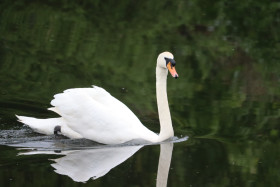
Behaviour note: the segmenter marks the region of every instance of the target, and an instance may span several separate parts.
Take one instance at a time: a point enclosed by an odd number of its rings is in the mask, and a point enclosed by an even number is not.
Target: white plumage
[[[168,59],[173,59],[173,55],[167,51],[159,55],[157,62],[157,69],[156,73],[157,77],[157,97],[161,129],[160,135],[158,135],[146,128],[129,108],[121,102],[115,98],[102,88],[95,86],[92,88],[77,88],[65,90],[63,93],[56,94],[51,102],[52,108],[48,108],[61,116],[60,118],[39,119],[21,116],[17,116],[19,121],[29,126],[37,132],[50,135],[54,133],[54,128],[59,125],[62,132],[60,133],[70,138],[86,138],[100,143],[109,144],[118,144],[137,139],[139,139],[151,142],[159,142],[171,137],[174,135],[171,121],[166,92],[166,78],[168,71],[167,69]],[[175,78],[177,78],[179,74],[172,72],[170,71]],[[176,69],[173,66],[173,71]]]

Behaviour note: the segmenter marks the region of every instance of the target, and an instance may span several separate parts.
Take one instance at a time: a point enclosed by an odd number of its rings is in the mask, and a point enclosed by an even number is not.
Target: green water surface
[[[67,139],[52,136],[48,137],[34,133],[16,120],[15,114],[42,118],[55,117],[55,114],[47,110],[53,95],[69,88],[100,86],[127,105],[149,129],[159,133],[159,125],[155,93],[155,68],[157,55],[166,50],[173,53],[177,62],[176,69],[180,77],[176,80],[168,76],[168,98],[175,134],[178,138],[189,136],[188,140],[174,144],[168,178],[167,186],[177,187],[194,186],[222,186],[280,186],[280,61],[280,3],[276,1],[263,1],[259,0],[237,1],[178,0],[166,1],[109,1],[91,0],[87,1],[23,0],[15,1],[1,0],[0,7],[0,186],[151,186],[156,186],[160,149],[160,145],[145,146],[101,177],[83,182],[77,182],[67,175],[57,174],[52,166],[53,160],[63,156],[54,154],[60,152],[65,144],[57,148],[52,146]],[[18,147],[50,147],[53,154],[20,155],[23,151]],[[66,143],[68,149],[73,144]],[[16,144],[22,146],[10,146]]]

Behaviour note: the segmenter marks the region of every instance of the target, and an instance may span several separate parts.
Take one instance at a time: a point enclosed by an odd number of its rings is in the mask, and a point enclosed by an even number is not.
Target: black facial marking
[[[171,62],[171,66],[174,67],[176,64],[175,60],[170,58],[166,58],[165,56],[166,63],[166,67],[168,63]]]
[[[61,126],[57,125],[58,126],[55,126],[54,130],[54,134],[57,135],[58,135],[58,132],[62,133],[61,132]]]

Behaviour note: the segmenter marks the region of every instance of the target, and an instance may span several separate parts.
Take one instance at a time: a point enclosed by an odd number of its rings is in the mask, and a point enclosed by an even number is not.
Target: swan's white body
[[[61,134],[71,138],[86,138],[100,143],[109,144],[118,144],[137,139],[139,139],[151,142],[160,142],[174,136],[170,113],[168,103],[166,89],[166,82],[168,71],[166,67],[167,62],[165,58],[173,59],[173,55],[169,52],[165,52],[160,54],[157,60],[156,75],[156,85],[158,109],[161,129],[160,134],[158,135],[146,128],[128,107],[112,96],[102,88],[95,86],[92,88],[78,88],[65,90],[64,93],[56,94],[51,102],[52,108],[48,109],[55,112],[61,116],[60,118],[39,119],[21,116],[17,116],[19,121],[29,126],[37,132],[50,135],[54,133],[54,129],[57,125],[61,127]],[[176,72],[176,79],[178,76]]]

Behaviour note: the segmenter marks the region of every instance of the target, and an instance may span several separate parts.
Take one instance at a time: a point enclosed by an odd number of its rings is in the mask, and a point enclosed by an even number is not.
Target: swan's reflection
[[[52,160],[56,163],[51,164],[52,167],[55,168],[55,172],[62,175],[66,175],[70,177],[77,182],[86,182],[91,178],[96,179],[103,176],[109,172],[113,168],[125,161],[141,148],[143,146],[125,146],[123,147],[109,147],[92,149],[82,150],[75,150],[58,152],[50,151],[33,151],[20,154],[22,155],[45,154],[52,154],[65,155],[65,156]]]
[[[70,177],[77,182],[87,182],[90,178],[95,179],[103,176],[109,172],[113,168],[117,166],[129,158],[139,150],[139,149],[144,146],[134,146],[112,147],[99,148],[95,149],[79,150],[64,151],[60,152],[48,151],[31,151],[20,154],[23,155],[46,154],[52,154],[65,155],[65,156],[52,160],[56,163],[51,164],[52,167],[55,168],[55,172],[62,175],[66,175]],[[173,143],[165,143],[160,145],[160,155],[158,168],[157,181],[157,187],[161,187],[166,186],[169,170],[172,155]]]
[[[69,153],[65,156],[54,160],[56,162],[50,165],[55,168],[55,172],[59,174],[66,175],[70,176],[74,181],[81,182],[86,182],[91,178],[96,179],[103,176],[109,172],[113,168],[125,161],[141,148],[143,146],[132,146],[128,147],[108,148],[98,149],[73,151]]]
[[[167,185],[168,176],[171,160],[172,157],[173,143],[167,143],[165,144],[161,144],[160,147],[160,154],[158,167],[157,178],[157,182],[156,186],[159,187],[166,187]]]

